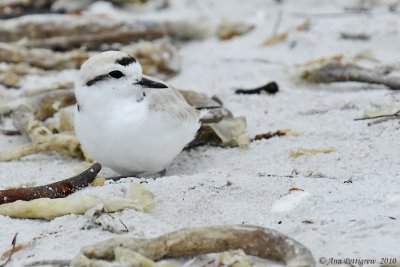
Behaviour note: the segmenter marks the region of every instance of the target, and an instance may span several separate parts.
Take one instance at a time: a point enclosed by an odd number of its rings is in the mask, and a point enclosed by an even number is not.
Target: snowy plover
[[[85,151],[97,161],[124,175],[144,176],[163,171],[193,138],[200,126],[200,112],[188,104],[177,90],[160,81],[142,74],[141,65],[132,57],[125,53],[117,51],[108,51],[93,56],[83,63],[80,70],[80,81],[76,84],[75,93],[77,101],[75,116],[75,131]]]

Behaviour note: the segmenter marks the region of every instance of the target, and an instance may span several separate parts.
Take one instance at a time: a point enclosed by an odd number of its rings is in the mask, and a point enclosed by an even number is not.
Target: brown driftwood
[[[27,47],[38,47],[65,50],[84,46],[90,49],[100,48],[101,45],[109,43],[130,43],[139,40],[151,40],[160,38],[166,35],[166,30],[164,24],[160,23],[141,22],[137,21],[127,22],[119,22],[109,18],[71,15],[51,14],[45,15],[33,15],[21,17],[0,22],[0,42],[16,42]]]
[[[73,177],[60,181],[51,184],[40,186],[28,188],[19,188],[3,190],[0,190],[0,204],[10,203],[19,200],[29,201],[29,200],[41,198],[62,198],[67,196],[84,187],[87,187],[95,178],[97,174],[101,169],[101,165],[98,163],[94,163],[91,167],[79,174]]]
[[[101,267],[116,266],[124,260],[133,259],[138,253],[142,258],[156,261],[166,258],[193,257],[202,254],[242,249],[246,254],[266,259],[279,261],[284,263],[288,266],[316,266],[311,252],[306,247],[294,240],[274,230],[256,226],[248,225],[222,225],[197,228],[190,228],[184,229],[154,238],[148,239],[140,239],[128,237],[120,237],[111,239],[83,248],[80,253],[72,262],[72,266],[96,266]]]
[[[393,90],[400,90],[400,77],[386,75],[379,71],[368,69],[352,64],[331,63],[327,63],[320,67],[304,71],[301,76],[305,80],[316,83],[325,83],[342,82],[351,81],[358,82],[384,85],[388,87]]]

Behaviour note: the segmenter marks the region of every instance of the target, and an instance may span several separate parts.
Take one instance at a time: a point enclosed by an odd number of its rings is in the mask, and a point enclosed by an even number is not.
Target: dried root
[[[95,178],[97,174],[101,169],[101,165],[95,162],[90,168],[79,174],[75,176],[61,181],[46,185],[28,188],[19,188],[3,190],[0,190],[0,205],[2,204],[14,202],[18,200],[28,201],[33,199],[44,198],[62,198],[67,196],[84,187],[87,187]]]
[[[214,226],[198,228],[192,228],[184,229],[155,238],[149,239],[138,239],[126,237],[113,238],[82,249],[79,255],[73,259],[72,265],[77,266],[95,266],[104,267],[128,264],[150,262],[166,258],[193,257],[202,254],[242,249],[246,254],[266,259],[284,262],[288,266],[315,266],[315,262],[311,253],[308,249],[296,241],[273,230],[256,226],[246,225],[226,225],[224,226]]]

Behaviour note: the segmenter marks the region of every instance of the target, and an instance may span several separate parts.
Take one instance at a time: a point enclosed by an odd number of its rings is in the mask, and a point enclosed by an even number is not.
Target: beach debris
[[[88,210],[101,203],[108,212],[113,212],[120,211],[127,208],[134,209],[138,211],[149,212],[154,206],[154,200],[143,196],[148,196],[153,197],[152,193],[142,194],[138,196],[129,193],[132,187],[128,187],[128,197],[119,197],[90,194],[74,196],[70,196],[65,198],[49,199],[51,198],[40,198],[27,201],[21,200],[0,205],[0,215],[9,216],[15,218],[45,219],[50,220],[62,216],[70,214],[83,214]],[[141,187],[143,191],[148,191],[144,186],[139,184],[133,187]]]
[[[33,15],[25,16],[4,21],[0,25],[0,41],[9,43],[17,41],[18,45],[32,48],[34,47],[47,48],[64,51],[82,47],[89,49],[99,49],[106,44],[118,43],[122,44],[126,44],[141,40],[152,40],[161,38],[166,35],[166,28],[164,23],[158,23],[139,21],[127,22],[129,21],[122,22],[106,17],[81,16],[64,14],[48,14],[44,15]]]
[[[86,211],[85,215],[89,220],[83,227],[83,229],[88,230],[100,226],[103,230],[119,234],[125,232],[129,232],[129,231],[125,224],[123,224],[121,220],[117,220],[107,211],[102,203],[101,203]]]
[[[258,134],[251,140],[254,141],[266,139],[269,139],[276,136],[289,136],[298,137],[300,134],[297,132],[291,129],[280,129],[276,131],[259,134]]]
[[[49,49],[39,48],[33,48],[29,49],[22,46],[17,46],[7,43],[0,43],[0,61],[10,63],[25,63],[30,66],[46,70],[57,70],[69,68],[79,68],[82,63],[89,58],[91,54],[82,50],[74,49],[69,51],[63,52],[59,52],[53,51]]]
[[[72,157],[83,158],[88,158],[81,148],[79,140],[75,135],[62,133],[58,134],[53,134],[43,123],[43,122],[37,119],[34,114],[34,109],[27,105],[21,105],[12,111],[12,117],[13,123],[17,130],[30,139],[31,143],[26,144],[0,151],[0,161],[7,161],[19,159],[27,155],[49,151],[54,151],[68,155]]]
[[[370,39],[371,37],[371,36],[365,33],[357,33],[345,32],[341,32],[340,34],[340,38],[346,40],[355,40],[366,41]]]
[[[278,92],[279,91],[279,87],[277,83],[275,82],[271,82],[259,87],[251,89],[237,89],[235,90],[235,94],[274,94]]]
[[[95,163],[86,170],[79,174],[73,177],[60,181],[46,185],[34,187],[26,188],[17,188],[2,190],[0,190],[0,205],[6,203],[11,203],[20,200],[27,201],[40,198],[63,198],[83,188],[88,186],[95,178],[97,174],[101,169],[101,165],[99,163]]]
[[[160,79],[166,79],[171,77],[180,72],[181,62],[178,50],[170,41],[164,40],[159,41],[155,41],[151,42],[147,41],[141,41],[134,44],[121,47],[121,51],[125,52],[139,60],[143,70],[144,74],[156,77]]]
[[[296,158],[305,155],[309,155],[324,154],[331,153],[336,151],[336,149],[332,148],[324,148],[316,149],[298,148],[300,149],[290,151],[290,156]]]
[[[228,40],[234,38],[234,37],[243,35],[253,30],[255,27],[254,25],[244,22],[235,22],[228,20],[223,20],[219,26],[218,27],[217,31],[217,35],[220,40]]]
[[[228,146],[246,148],[249,146],[250,140],[246,130],[247,125],[245,117],[235,117],[231,118],[227,117],[229,118],[224,118],[218,122],[212,123],[203,123],[200,128],[194,140],[187,145],[187,148],[204,145],[223,146],[223,147]]]
[[[210,27],[209,22],[205,21],[206,20],[200,21],[178,20],[174,21],[169,21],[165,23],[167,33],[171,38],[183,41],[200,40],[204,39],[208,36]]]
[[[307,31],[309,28],[311,24],[311,20],[307,19],[306,20],[299,24],[293,27],[292,27],[285,31],[280,33],[277,33],[268,38],[264,41],[262,42],[261,46],[270,46],[280,42],[286,40],[291,32],[298,31]]]
[[[130,237],[120,237],[114,238],[83,248],[79,254],[70,262],[74,266],[93,266],[106,267],[113,266],[128,262],[143,266],[164,266],[154,262],[166,258],[193,257],[202,254],[228,251],[229,250],[242,250],[248,255],[256,256],[265,259],[274,260],[282,262],[289,266],[315,266],[315,262],[311,253],[306,247],[294,240],[274,230],[252,225],[222,225],[197,228],[189,228],[183,229],[154,238],[146,239],[138,239]]]
[[[13,238],[11,243],[12,247],[9,251],[6,251],[3,255],[3,256],[8,254],[6,261],[0,265],[0,267],[5,267],[10,261],[12,256],[16,251],[16,242],[18,233],[16,233]],[[8,252],[10,253],[7,253]]]
[[[373,120],[373,121],[368,123],[368,127],[369,126],[385,122],[389,120],[396,119],[400,119],[400,110],[397,111],[391,114],[384,113],[382,112],[376,112],[368,114],[366,115],[368,116],[354,119],[354,121],[360,121],[369,120]]]
[[[400,76],[386,75],[379,71],[373,69],[369,69],[352,64],[332,63],[326,63],[321,66],[303,71],[301,78],[307,81],[315,83],[323,83],[344,82],[349,81],[366,83],[373,84],[379,84],[384,85],[393,90],[400,90]]]
[[[0,19],[6,19],[24,15],[28,14],[46,12],[50,11],[51,4],[56,0],[43,0],[39,1],[31,0],[8,0],[0,2]]]

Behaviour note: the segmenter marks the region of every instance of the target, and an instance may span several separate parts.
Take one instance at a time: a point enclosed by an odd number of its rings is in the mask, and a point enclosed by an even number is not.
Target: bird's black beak
[[[134,84],[140,85],[145,88],[158,88],[156,89],[168,88],[168,86],[162,83],[143,77],[140,81],[139,81]]]

